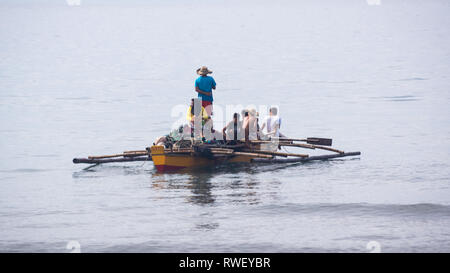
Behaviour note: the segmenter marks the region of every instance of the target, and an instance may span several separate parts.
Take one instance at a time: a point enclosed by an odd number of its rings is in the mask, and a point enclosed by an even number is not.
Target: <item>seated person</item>
[[[243,123],[243,129],[245,133],[245,141],[253,140],[257,140],[258,138],[258,124],[257,113],[255,109],[249,109],[245,114],[245,115]]]
[[[167,141],[167,140],[166,136],[161,136],[157,138],[156,138],[154,142],[153,141],[153,145],[161,146],[165,146],[165,145]]]
[[[233,120],[228,123],[223,129],[222,131],[223,135],[223,139],[229,141],[233,140],[234,141],[240,140],[244,138],[244,132],[242,128],[242,121],[240,121],[240,116],[238,113],[234,113],[233,116]]]
[[[204,124],[208,118],[209,117],[204,107],[202,106],[201,105],[201,101],[198,99],[193,98],[192,100],[191,98],[191,103],[188,109],[187,114],[187,120],[192,123],[194,122],[194,118],[197,117],[201,117],[202,119],[202,123]],[[197,106],[198,104],[198,108]],[[201,106],[201,110],[200,109]]]
[[[214,129],[213,122],[210,116],[208,118],[203,127],[203,135],[204,141],[211,143],[223,142],[223,138],[222,134]]]
[[[191,129],[189,125],[188,124],[184,124],[184,125],[179,126],[179,128],[173,130],[166,136],[170,139],[176,142],[177,141],[179,141],[183,139],[190,139],[190,131]]]
[[[273,137],[278,138],[284,136],[280,133],[281,119],[278,115],[278,109],[275,107],[271,107],[269,111],[269,115],[265,120],[261,127],[260,131],[262,131],[265,127],[267,132],[266,136],[264,137],[268,139]]]
[[[153,144],[153,145],[166,146],[170,146],[171,143],[174,143],[183,139],[190,139],[190,129],[189,125],[185,124],[184,124],[173,130],[168,134],[164,136],[158,137]]]

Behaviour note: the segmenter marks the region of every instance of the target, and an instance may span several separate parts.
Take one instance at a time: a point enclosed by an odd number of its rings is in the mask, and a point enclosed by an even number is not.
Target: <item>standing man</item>
[[[195,90],[198,94],[198,98],[202,99],[202,105],[205,109],[208,115],[211,116],[213,111],[213,107],[212,103],[213,101],[213,97],[212,90],[216,88],[216,83],[213,77],[207,75],[213,73],[205,66],[200,67],[202,68],[197,69],[197,73],[201,76],[196,79],[195,84]]]

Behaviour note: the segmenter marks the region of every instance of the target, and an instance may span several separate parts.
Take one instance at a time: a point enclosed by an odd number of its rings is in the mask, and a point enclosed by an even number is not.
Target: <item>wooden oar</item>
[[[295,144],[289,143],[281,143],[280,146],[286,146],[299,147],[311,149],[319,149],[331,151],[342,154],[345,152],[343,151],[327,147],[320,146],[307,144],[301,144],[293,143]]]
[[[279,143],[289,143],[287,144],[291,143],[292,145],[293,141],[285,140],[280,140],[274,139],[276,140],[250,140],[250,143],[255,144],[267,143],[271,143],[274,144],[278,142]]]
[[[231,153],[227,151],[223,151],[215,150],[211,149],[211,153],[214,154],[232,155],[236,155],[249,156],[263,158],[272,158],[273,156],[265,154],[252,153],[246,152],[233,152]]]
[[[285,146],[300,147],[310,149],[315,149],[314,145],[307,144],[291,143],[280,143],[279,146]]]
[[[274,156],[268,155],[255,153],[239,152],[234,152],[233,155],[238,155],[249,156],[265,158],[271,158]]]
[[[287,153],[280,152],[264,151],[260,150],[256,151],[248,150],[243,150],[246,152],[260,153],[263,154],[273,155],[285,157],[290,157],[288,156],[297,157],[307,157],[310,155],[305,154]]]
[[[319,145],[328,146],[332,146],[332,139],[326,138],[309,137],[305,139],[283,138],[280,138],[277,140],[282,141],[298,141],[305,142],[309,144]]]
[[[276,141],[284,143],[285,142],[291,143],[295,141],[299,141],[308,143],[309,144],[319,145],[326,146],[332,146],[332,139],[325,138],[321,138],[311,137],[309,138],[304,139],[286,138],[271,138],[271,140],[253,140],[250,142],[255,143],[272,143]]]
[[[229,153],[233,153],[234,151],[233,149],[219,148],[210,148],[211,151],[216,151]]]

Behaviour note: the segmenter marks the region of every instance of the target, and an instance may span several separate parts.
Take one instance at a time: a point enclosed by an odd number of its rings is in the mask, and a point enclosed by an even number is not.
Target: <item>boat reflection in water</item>
[[[230,203],[240,203],[244,202],[250,204],[258,204],[259,201],[257,189],[260,183],[253,175],[260,172],[255,166],[235,164],[237,165],[229,165],[215,166],[208,169],[199,169],[182,172],[170,173],[164,173],[156,172],[152,173],[152,187],[156,189],[166,189],[175,190],[190,189],[190,194],[184,197],[188,203],[192,203],[198,205],[210,205],[218,199],[223,199]]]

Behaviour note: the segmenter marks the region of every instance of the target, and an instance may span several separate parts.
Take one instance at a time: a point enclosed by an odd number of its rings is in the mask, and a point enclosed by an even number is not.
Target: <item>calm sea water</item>
[[[367,244],[375,240],[383,252],[450,252],[450,81],[450,1],[380,1],[381,5],[369,5],[366,0],[328,1],[116,1],[81,0],[81,6],[70,6],[64,1],[21,1],[0,2],[0,252],[68,252],[66,245],[73,240],[80,244],[82,252],[238,252],[368,252]],[[227,166],[174,174],[158,174],[150,162],[104,165],[87,170],[71,162],[72,158],[142,149],[150,145],[156,137],[167,133],[178,117],[171,112],[178,105],[186,105],[194,94],[195,69],[202,65],[209,65],[218,84],[215,105],[279,105],[285,134],[294,137],[332,137],[336,147],[348,151],[362,151],[360,157],[302,164],[245,166]],[[217,117],[215,126],[220,127],[222,121]]]

